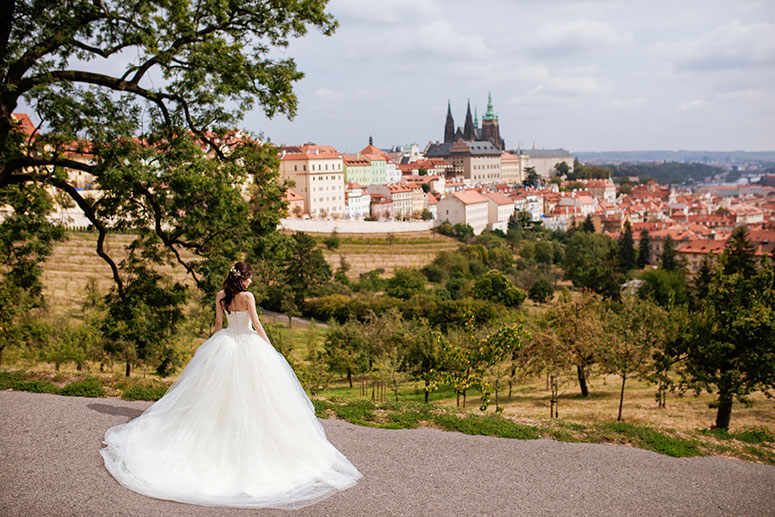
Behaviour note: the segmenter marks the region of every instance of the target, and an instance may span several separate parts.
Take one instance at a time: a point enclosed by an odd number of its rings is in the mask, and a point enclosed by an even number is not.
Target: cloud
[[[392,27],[379,34],[366,36],[362,39],[361,44],[348,49],[347,56],[352,59],[356,59],[382,57],[390,62],[396,60],[396,55],[407,56],[419,63],[424,59],[441,58],[456,61],[470,59],[486,59],[490,52],[482,37],[465,35],[456,29],[452,23],[446,20],[435,20],[418,26],[405,25]],[[449,61],[446,66],[450,65]]]
[[[333,0],[329,6],[329,10],[335,17],[352,21],[360,21],[382,25],[387,24],[404,24],[412,21],[433,19],[439,16],[442,10],[437,0],[380,0],[376,2],[369,2],[362,0]]]
[[[538,54],[550,56],[584,52],[593,49],[612,48],[633,44],[634,38],[631,34],[620,30],[605,22],[583,19],[564,23],[549,22],[539,27],[533,34],[529,36],[529,40],[526,44],[527,48]]]
[[[775,24],[767,23],[754,23],[745,25],[738,21],[733,20],[693,39],[686,38],[673,43],[664,43],[657,46],[658,53],[673,59],[678,68],[690,70],[714,70],[768,67],[775,66]]]
[[[321,100],[328,102],[337,102],[342,100],[346,97],[343,92],[324,87],[319,87],[314,92],[315,97]]]
[[[706,103],[700,99],[695,99],[690,101],[684,102],[680,104],[676,107],[676,111],[680,112],[695,111],[699,110],[705,107]]]
[[[553,76],[546,85],[545,91],[552,94],[556,94],[566,96],[582,96],[593,95],[606,92],[610,90],[610,86],[608,81],[599,79],[593,75],[589,74],[578,75],[568,74],[569,75],[562,74]]]
[[[638,97],[614,99],[605,103],[604,106],[615,109],[625,109],[640,106],[645,103],[645,98],[642,96],[638,96]]]

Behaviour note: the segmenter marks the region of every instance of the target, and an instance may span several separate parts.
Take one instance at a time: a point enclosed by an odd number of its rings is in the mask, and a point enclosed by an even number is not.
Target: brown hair
[[[229,306],[237,294],[246,290],[242,284],[242,280],[252,277],[252,269],[250,265],[245,262],[238,262],[231,267],[223,284],[224,297],[220,302],[224,310],[230,314]]]

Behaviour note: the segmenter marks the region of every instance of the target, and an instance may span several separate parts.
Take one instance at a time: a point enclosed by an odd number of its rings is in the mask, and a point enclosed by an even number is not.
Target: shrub
[[[123,391],[122,395],[122,399],[131,401],[138,400],[143,400],[154,401],[159,399],[167,392],[167,385],[159,384],[148,385],[139,383],[137,384],[133,384]]]
[[[91,377],[87,377],[82,380],[70,383],[61,389],[60,394],[66,396],[97,397],[102,397],[105,395],[105,391],[98,378]]]
[[[32,380],[28,381],[20,381],[14,382],[11,388],[17,391],[25,391],[37,393],[55,393],[59,392],[59,388],[49,381],[37,380]]]

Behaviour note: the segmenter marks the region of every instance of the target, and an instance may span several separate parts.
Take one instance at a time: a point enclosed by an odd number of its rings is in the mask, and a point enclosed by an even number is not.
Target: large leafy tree
[[[0,24],[0,192],[5,199],[21,188],[30,199],[53,189],[79,207],[97,233],[96,252],[110,267],[114,282],[112,302],[134,305],[126,314],[147,307],[166,278],[135,274],[141,265],[123,265],[105,245],[106,234],[118,230],[137,233],[135,260],[149,266],[156,263],[178,263],[208,298],[217,288],[225,267],[247,250],[261,256],[282,212],[284,185],[278,184],[276,150],[246,135],[232,132],[245,112],[258,106],[268,115],[295,115],[297,104],[292,85],[302,77],[292,58],[278,56],[274,49],[287,46],[290,39],[304,35],[310,25],[330,35],[337,24],[325,10],[326,0],[230,1],[202,0],[140,0],[133,2],[75,0],[64,4],[37,0],[13,0],[3,4],[3,20]],[[86,196],[67,180],[69,170],[90,175],[96,195]],[[25,132],[12,115],[20,107],[35,113],[40,125]],[[131,322],[123,321],[118,327],[127,329]]]
[[[749,270],[744,267],[733,269],[729,264],[747,264],[753,257],[749,246],[738,246],[731,240],[714,269],[704,299],[698,300],[699,306],[691,319],[686,332],[669,351],[675,357],[682,359],[681,382],[683,387],[716,394],[717,398],[713,406],[717,408],[716,427],[728,429],[735,399],[746,404],[751,403],[747,397],[752,392],[760,390],[771,396],[775,386],[775,288],[775,272],[764,264],[758,269]]]

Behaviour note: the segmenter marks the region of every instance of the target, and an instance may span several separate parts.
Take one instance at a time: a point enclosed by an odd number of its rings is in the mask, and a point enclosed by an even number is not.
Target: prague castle
[[[483,115],[481,127],[479,126],[477,113],[472,118],[470,100],[468,103],[466,116],[464,126],[455,129],[454,121],[451,110],[451,103],[448,101],[448,108],[445,126],[444,143],[452,144],[458,139],[471,142],[489,141],[493,147],[499,150],[505,150],[505,143],[503,139],[500,135],[498,118],[493,109],[492,99],[491,94],[488,94],[487,112]]]

